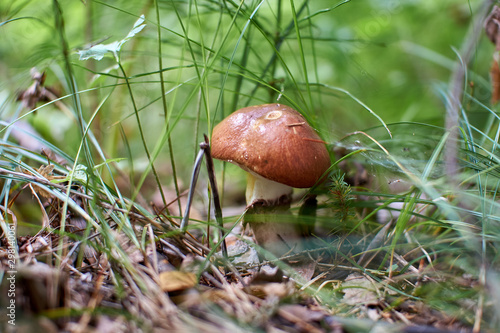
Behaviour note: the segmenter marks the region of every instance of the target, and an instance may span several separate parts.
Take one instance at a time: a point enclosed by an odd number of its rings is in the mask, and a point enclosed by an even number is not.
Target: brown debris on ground
[[[315,249],[274,262],[260,262],[254,248],[249,245],[249,238],[231,235],[228,239],[230,260],[226,261],[218,254],[207,256],[212,250],[189,233],[185,235],[178,232],[176,221],[160,213],[153,219],[134,209],[128,212],[103,200],[99,204],[108,215],[107,224],[96,227],[73,209],[67,210],[64,224],[61,220],[64,204],[48,192],[39,198],[43,205],[47,223],[41,231],[33,236],[20,236],[16,238],[18,253],[16,257],[16,332],[29,332],[41,329],[47,332],[283,332],[369,332],[374,326],[386,327],[391,331],[409,332],[417,326],[425,332],[438,332],[443,329],[459,332],[467,332],[467,323],[432,309],[403,292],[396,292],[405,280],[410,284],[434,283],[425,274],[422,268],[411,267],[406,273],[379,276],[362,271],[349,260],[351,248],[338,241],[334,251],[329,247]],[[8,266],[10,242],[2,236],[0,246],[0,261],[5,272]],[[86,209],[89,198],[75,185],[71,198],[82,210]],[[128,227],[120,224],[125,222],[111,218],[113,213],[126,214],[132,225]],[[1,284],[2,294],[6,294],[7,284]],[[401,267],[407,264],[404,258],[400,258]],[[8,329],[4,315],[1,324]],[[40,192],[35,187],[31,187],[34,193]],[[5,301],[0,301],[3,310]]]

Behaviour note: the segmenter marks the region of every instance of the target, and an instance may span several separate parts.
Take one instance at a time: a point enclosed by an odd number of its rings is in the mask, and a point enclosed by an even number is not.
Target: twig
[[[485,0],[479,9],[471,25],[471,27],[458,55],[459,59],[456,64],[450,79],[448,94],[448,101],[446,109],[446,119],[445,123],[446,129],[450,134],[445,148],[444,156],[446,171],[453,186],[457,185],[458,159],[457,155],[458,151],[459,117],[462,107],[461,101],[463,96],[464,87],[467,67],[473,56],[477,43],[482,32],[483,24],[493,4],[494,0]]]
[[[222,253],[226,259],[228,256],[223,227],[222,211],[221,209],[218,191],[214,173],[213,162],[210,152],[210,147],[208,138],[205,134],[204,137],[205,141],[200,143],[200,149],[196,158],[191,179],[186,210],[182,220],[180,228],[185,233],[189,219],[189,215],[193,197],[203,158],[203,156],[206,156],[206,163],[208,175],[211,187],[214,204],[215,214],[216,220],[219,226],[221,237],[221,245]]]
[[[190,210],[197,181],[201,166],[201,163],[203,159],[204,153],[203,149],[200,149],[196,158],[191,179],[190,183],[190,187],[186,206],[186,210],[181,223],[180,228],[184,233],[186,230],[189,219]]]
[[[495,1],[491,0],[485,0],[479,9],[472,24],[471,29],[461,49],[461,61],[457,63],[451,78],[449,92],[449,101],[447,107],[446,128],[450,135],[446,147],[444,155],[446,170],[453,187],[457,186],[458,159],[457,154],[458,153],[459,113],[461,110],[461,101],[463,93],[463,89],[466,72],[466,68],[472,57],[479,38],[483,30],[483,25],[488,16]],[[479,332],[480,330],[484,298],[483,294],[480,294],[473,328],[473,332]],[[483,249],[483,262],[481,266],[480,279],[483,275],[484,261],[484,246]]]
[[[203,150],[205,154],[207,170],[212,192],[214,204],[214,208],[216,221],[219,225],[222,242],[221,244],[222,252],[225,258],[229,257],[228,256],[223,226],[223,220],[217,184],[215,178],[213,162],[210,151],[209,138],[204,134],[205,143],[200,144],[200,146]]]

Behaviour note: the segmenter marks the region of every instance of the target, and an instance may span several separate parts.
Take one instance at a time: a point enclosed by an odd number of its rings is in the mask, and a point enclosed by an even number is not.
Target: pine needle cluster
[[[354,216],[353,205],[352,205],[354,197],[351,193],[351,186],[344,181],[345,174],[339,171],[337,173],[333,174],[330,178],[331,183],[329,189],[330,198],[329,204],[334,214],[335,220],[342,222],[346,220],[350,217]]]

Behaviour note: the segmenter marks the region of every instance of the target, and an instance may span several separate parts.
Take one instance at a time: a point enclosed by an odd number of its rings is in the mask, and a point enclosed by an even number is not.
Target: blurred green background
[[[63,57],[62,38],[67,42],[70,61],[83,116],[86,121],[99,109],[91,128],[108,159],[125,158],[118,166],[126,173],[143,171],[148,164],[131,99],[135,100],[146,144],[152,152],[166,125],[171,132],[171,146],[181,188],[185,189],[195,155],[203,133],[209,134],[214,124],[233,111],[248,105],[279,101],[295,107],[309,119],[328,143],[333,144],[348,133],[382,125],[359,102],[363,103],[387,123],[414,122],[440,126],[444,124],[447,85],[461,46],[480,2],[451,0],[375,1],[362,0],[354,1],[158,1],[161,28],[158,32],[155,1],[3,1],[0,5],[0,116],[6,123],[27,113],[24,118],[40,135],[70,155],[74,155],[81,141],[78,131],[77,114]],[[488,75],[494,47],[483,35],[475,51],[465,91],[487,105],[490,98]],[[34,112],[21,108],[16,96],[32,84],[30,70],[34,67],[47,73],[45,85],[53,89],[67,108],[66,113],[54,104],[48,104]],[[77,51],[100,43],[107,44],[125,37],[141,14],[145,14],[146,28],[122,46],[120,61],[129,79],[131,90],[127,89],[116,62],[111,55],[101,60],[79,60]],[[162,152],[154,163],[164,185],[172,186],[172,161],[167,143],[163,143]],[[487,115],[476,104],[467,106],[470,123],[481,126]],[[159,37],[167,110],[162,104],[159,70]],[[57,29],[55,3],[61,6],[64,29]],[[242,182],[239,171],[229,166],[229,181]],[[103,162],[96,156],[96,164]]]

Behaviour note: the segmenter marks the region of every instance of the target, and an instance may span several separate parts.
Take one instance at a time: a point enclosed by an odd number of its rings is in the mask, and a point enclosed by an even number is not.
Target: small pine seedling
[[[349,217],[354,215],[352,208],[352,201],[355,199],[351,193],[351,186],[344,181],[344,174],[339,171],[330,177],[331,183],[329,190],[331,198],[330,205],[335,215],[336,220],[343,222]]]

